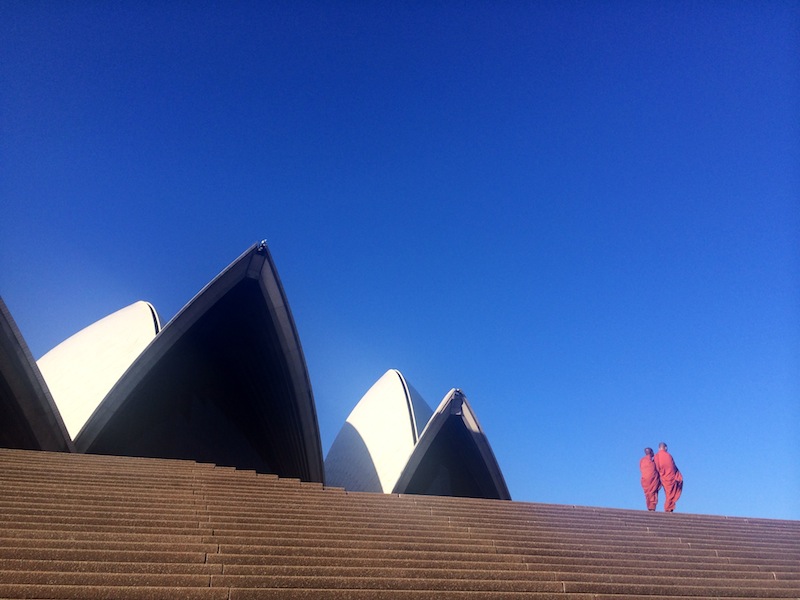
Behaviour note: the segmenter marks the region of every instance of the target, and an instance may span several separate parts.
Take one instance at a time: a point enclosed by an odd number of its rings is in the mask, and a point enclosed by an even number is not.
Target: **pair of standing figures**
[[[673,512],[677,501],[681,494],[683,486],[683,478],[672,457],[667,451],[667,445],[661,441],[658,452],[654,456],[652,448],[644,448],[645,456],[640,460],[641,482],[644,493],[648,511],[655,511],[658,499],[658,491],[663,487],[665,493],[664,512]]]

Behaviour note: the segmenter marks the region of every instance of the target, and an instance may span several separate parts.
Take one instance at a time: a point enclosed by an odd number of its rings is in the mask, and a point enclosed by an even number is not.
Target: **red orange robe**
[[[655,453],[654,462],[659,474],[660,480],[665,492],[665,497],[664,512],[673,512],[677,501],[680,497],[683,485],[683,478],[672,457],[668,452],[662,449]]]
[[[640,460],[641,482],[645,497],[647,509],[652,511],[655,510],[658,499],[658,492],[661,487],[660,478],[656,467],[653,460],[650,456],[646,455]]]

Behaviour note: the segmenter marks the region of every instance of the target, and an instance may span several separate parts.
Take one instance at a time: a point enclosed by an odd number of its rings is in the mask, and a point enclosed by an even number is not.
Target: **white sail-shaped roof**
[[[349,415],[331,447],[325,460],[326,480],[327,485],[343,487],[351,491],[391,492],[413,451],[422,430],[433,412],[416,391],[410,386],[399,371],[390,369],[369,389]]]
[[[70,436],[73,440],[80,430],[109,391],[160,330],[159,320],[153,305],[143,301],[138,301],[107,316],[79,331],[41,357],[37,363],[60,412]]]

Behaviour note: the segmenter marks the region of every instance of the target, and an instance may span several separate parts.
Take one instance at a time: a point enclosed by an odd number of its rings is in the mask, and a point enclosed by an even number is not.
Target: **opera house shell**
[[[320,438],[310,382],[296,329],[281,284],[265,243],[249,249],[195,296],[161,331],[121,377],[92,414],[74,440],[78,452],[170,458],[187,458],[321,482],[323,478]]]
[[[153,306],[147,302],[139,301],[112,314],[83,329],[52,349],[36,362],[57,404],[70,436],[74,439],[87,420],[114,385],[161,329],[159,319]]]
[[[509,500],[510,496],[504,478],[486,437],[464,394],[459,389],[452,389],[433,412],[398,370],[389,370],[367,392],[352,411],[333,443],[325,461],[327,483],[355,491],[488,498]]]
[[[0,300],[0,447],[127,456],[187,459],[324,483],[353,491],[447,495],[510,499],[501,471],[471,407],[460,390],[451,389],[434,412],[398,370],[390,369],[372,386],[349,415],[323,463],[319,429],[309,374],[288,302],[265,241],[252,246],[209,283],[163,327],[154,306],[140,300],[84,328],[35,361],[5,304]]]
[[[327,484],[357,491],[391,493],[415,446],[422,430],[432,414],[431,410],[415,389],[410,387],[399,370],[390,369],[369,389],[349,415],[327,454],[325,462]]]
[[[487,438],[464,394],[458,389],[452,389],[443,399],[430,419],[396,483],[392,491],[397,493],[468,497],[510,500],[510,495],[503,476]]]
[[[322,483],[324,477],[320,438],[311,384],[293,318],[267,246],[263,243],[252,246],[198,293],[162,330],[153,306],[139,301],[85,328],[43,356],[36,365],[7,309],[2,305],[2,345],[0,349],[2,440],[4,446],[147,457],[192,459]]]

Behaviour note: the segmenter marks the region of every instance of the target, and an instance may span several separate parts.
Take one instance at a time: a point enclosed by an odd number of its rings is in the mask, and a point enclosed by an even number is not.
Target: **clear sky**
[[[516,500],[644,509],[637,464],[644,448],[666,440],[686,480],[680,512],[800,519],[800,6],[795,2],[455,2],[49,2],[0,0],[0,291],[36,358],[89,323],[141,298],[154,303],[164,323],[248,246],[266,237],[291,304],[312,380],[325,452],[362,393],[389,368],[398,368],[434,408],[451,387],[461,387],[474,407]]]

